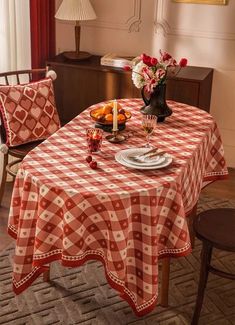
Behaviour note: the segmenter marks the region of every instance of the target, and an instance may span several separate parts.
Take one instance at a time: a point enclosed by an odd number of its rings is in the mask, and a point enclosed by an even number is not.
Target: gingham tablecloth
[[[114,154],[122,149],[144,146],[146,139],[141,127],[141,116],[140,109],[143,104],[141,99],[124,99],[119,101],[126,109],[131,111],[132,117],[127,123],[125,133],[129,139],[121,144],[112,144],[104,140],[102,147],[102,154],[97,156],[98,170],[90,169],[85,159],[87,155],[86,136],[86,128],[94,126],[89,114],[90,109],[102,104],[92,106],[74,119],[31,152],[22,162],[15,181],[9,219],[9,233],[16,238],[16,245],[13,274],[13,288],[17,294],[25,290],[40,273],[46,270],[46,264],[57,259],[65,266],[78,266],[90,259],[97,259],[103,262],[107,279],[112,287],[119,291],[122,297],[127,300],[137,315],[141,316],[152,310],[157,302],[158,292],[158,259],[163,256],[182,256],[190,253],[191,249],[186,217],[197,201],[204,182],[224,178],[227,174],[222,143],[217,126],[211,115],[202,110],[187,105],[169,101],[174,114],[163,123],[159,123],[152,138],[152,143],[172,155],[174,163],[163,169],[142,171],[124,167],[115,161]]]

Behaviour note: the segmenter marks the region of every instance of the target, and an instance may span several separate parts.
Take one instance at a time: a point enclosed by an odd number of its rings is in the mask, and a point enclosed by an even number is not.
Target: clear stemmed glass
[[[154,115],[143,115],[142,122],[142,126],[146,135],[146,138],[147,142],[145,146],[145,147],[149,148],[151,147],[150,142],[150,137],[153,132],[155,127],[156,127],[157,117]]]

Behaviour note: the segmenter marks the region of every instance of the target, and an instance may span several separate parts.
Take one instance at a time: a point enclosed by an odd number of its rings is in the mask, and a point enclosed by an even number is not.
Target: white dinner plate
[[[122,151],[119,151],[115,156],[116,161],[123,165],[123,166],[136,169],[147,170],[159,169],[167,166],[171,164],[172,162],[172,157],[166,155],[165,157],[164,155],[164,159],[161,163],[149,166],[143,165],[141,164],[140,166],[132,163],[130,163],[124,160],[122,156]]]
[[[144,166],[146,167],[151,166],[155,166],[164,162],[166,157],[165,155],[158,155],[151,158],[147,157],[142,157],[138,159],[138,156],[147,152],[151,149],[148,148],[130,148],[132,149],[127,149],[120,151],[123,160],[130,164],[138,166]]]

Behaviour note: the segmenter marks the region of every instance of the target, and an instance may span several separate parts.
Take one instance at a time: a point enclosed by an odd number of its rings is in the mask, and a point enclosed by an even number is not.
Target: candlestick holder
[[[112,143],[118,143],[122,142],[126,140],[126,137],[123,135],[119,134],[119,131],[117,130],[112,130],[112,134],[107,136],[106,137],[107,140]]]

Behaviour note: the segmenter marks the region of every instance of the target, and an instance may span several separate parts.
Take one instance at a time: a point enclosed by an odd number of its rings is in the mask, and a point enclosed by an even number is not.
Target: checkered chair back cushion
[[[41,80],[21,85],[8,85],[0,86],[0,108],[2,121],[5,131],[6,143],[9,147],[13,147],[27,143],[46,139],[60,128],[60,123],[58,113],[56,108],[54,95],[53,82],[51,78],[46,78]]]

